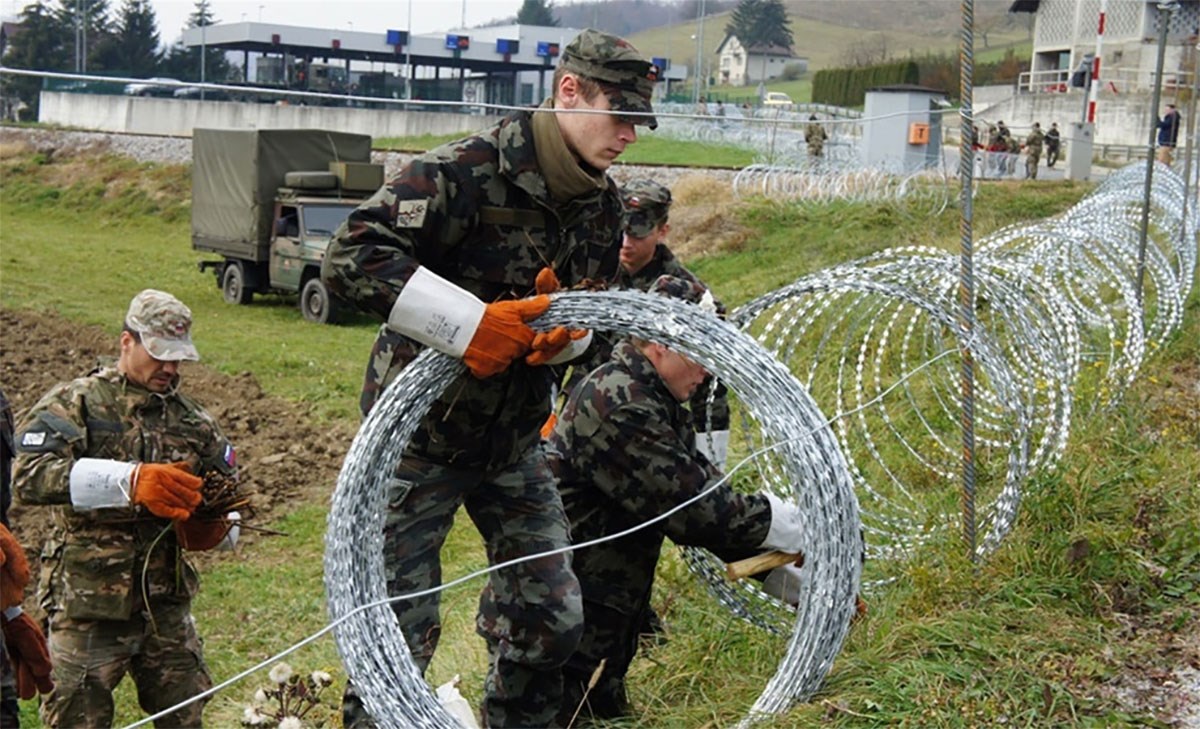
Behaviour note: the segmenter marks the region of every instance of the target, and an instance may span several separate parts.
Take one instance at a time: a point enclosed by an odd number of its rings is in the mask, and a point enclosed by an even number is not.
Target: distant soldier
[[[1172,164],[1173,151],[1176,147],[1180,124],[1180,114],[1174,104],[1166,104],[1167,112],[1156,122],[1158,148],[1156,157],[1159,162],[1168,165]]]
[[[1061,136],[1056,121],[1045,134],[1045,148],[1048,168],[1053,168],[1059,157],[1061,146]]]
[[[1036,179],[1045,136],[1040,127],[1039,123],[1035,122],[1030,133],[1026,138],[1025,142],[1026,152],[1026,171],[1028,179]]]
[[[806,127],[804,136],[810,157],[823,157],[823,152],[824,144],[828,137],[826,132],[823,126],[817,122],[816,114],[810,115],[809,122]]]

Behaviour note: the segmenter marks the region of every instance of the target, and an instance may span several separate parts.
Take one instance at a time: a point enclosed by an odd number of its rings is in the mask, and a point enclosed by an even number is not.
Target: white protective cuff
[[[69,476],[69,486],[72,506],[77,510],[91,510],[105,508],[118,508],[130,506],[131,482],[135,467],[134,463],[105,459],[81,458],[73,466]]]
[[[724,473],[726,467],[730,430],[720,430],[718,431],[700,432],[696,433],[696,448],[702,454],[715,466]]]
[[[236,511],[230,511],[225,517],[230,526],[222,541],[214,548],[219,551],[231,551],[236,547],[238,539],[240,535],[240,513]]]
[[[768,533],[760,546],[764,549],[776,550],[787,553],[798,553],[802,551],[803,543],[800,510],[795,504],[784,501],[773,493],[763,492],[770,503],[771,515],[771,521]]]
[[[791,563],[773,569],[768,573],[762,584],[763,591],[794,607],[799,603],[802,570]]]
[[[20,616],[23,612],[21,605],[15,605],[2,611],[3,618],[7,621],[11,622]]]
[[[582,355],[591,344],[593,337],[593,331],[587,330],[585,336],[577,340],[571,340],[560,353],[556,355],[545,363],[547,365],[555,365],[570,361]]]
[[[393,306],[387,321],[388,326],[395,331],[436,350],[457,358],[463,356],[483,317],[487,305],[473,294],[423,267],[419,267],[405,285]]]

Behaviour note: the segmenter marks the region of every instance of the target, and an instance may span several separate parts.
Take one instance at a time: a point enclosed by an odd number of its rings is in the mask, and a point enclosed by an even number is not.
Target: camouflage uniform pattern
[[[634,179],[621,188],[622,200],[625,207],[625,230],[635,237],[648,238],[659,225],[668,219],[672,197],[668,188],[656,182],[645,179]],[[703,282],[681,263],[665,243],[658,243],[651,258],[641,270],[631,274],[622,266],[610,288],[630,289],[647,291],[660,276],[666,275],[694,282],[704,286]],[[712,380],[708,380],[697,391],[691,400],[693,412],[705,415],[696,419],[699,432],[729,430],[730,418],[726,387],[720,383],[710,409],[708,402]],[[563,388],[567,394],[593,369],[607,362],[619,337],[610,332],[596,331],[593,342],[582,360],[573,363]],[[725,317],[726,310],[721,301],[716,301],[718,315]]]
[[[652,130],[657,127],[650,100],[661,71],[656,65],[645,60],[637,49],[625,39],[590,29],[581,32],[566,48],[560,65],[567,70],[599,82],[614,111],[631,112],[629,120],[636,124],[646,125]]]
[[[69,473],[82,457],[158,463],[188,461],[197,475],[214,471],[234,475],[232,450],[213,418],[199,405],[175,390],[157,395],[129,381],[115,369],[107,368],[54,388],[37,403],[18,425],[14,485],[23,503],[49,506],[54,532],[43,548],[38,598],[49,617],[49,636],[56,688],[43,706],[43,720],[52,727],[111,726],[113,689],[127,671],[133,673],[142,707],[148,712],[166,708],[211,686],[189,607],[199,583],[196,571],[183,557],[170,521],[152,515],[140,506],[77,512],[70,506]],[[161,726],[201,726],[202,701],[162,719]]]
[[[814,157],[819,157],[823,156],[823,150],[825,142],[828,139],[827,134],[823,126],[813,121],[806,125],[804,136],[809,156]]]
[[[1032,179],[1037,179],[1037,171],[1043,149],[1043,143],[1045,139],[1045,135],[1041,130],[1039,125],[1035,124],[1026,139],[1025,143],[1027,158],[1026,162],[1027,178]]]
[[[722,475],[696,450],[691,415],[671,394],[648,359],[629,341],[617,345],[609,362],[592,372],[572,393],[547,446],[571,526],[572,541],[579,543],[631,528],[697,494]],[[664,536],[679,544],[704,547],[726,559],[739,559],[757,552],[770,527],[771,509],[765,496],[740,494],[722,487],[661,523],[615,541],[575,551],[574,566],[584,593],[584,634],[578,649],[564,665],[564,700],[560,717],[569,718],[582,701],[587,683],[601,659],[608,659],[604,675],[589,693],[581,715],[602,718],[620,715],[627,710],[624,676],[636,649],[637,631],[642,625]]]
[[[565,287],[588,280],[612,280],[618,271],[622,208],[616,185],[607,175],[587,171],[572,162],[553,115],[522,110],[471,137],[442,146],[413,161],[350,216],[332,240],[321,275],[335,294],[386,319],[403,286],[421,265],[488,302],[531,296],[538,271],[549,265]],[[554,369],[528,366],[519,358],[504,372],[483,380],[466,375],[449,387],[411,439],[391,501],[384,543],[385,567],[394,590],[410,584],[436,585],[440,580],[439,551],[459,504],[464,504],[485,539],[490,562],[566,545],[570,541],[554,481],[545,466],[538,431],[549,414]],[[562,692],[558,666],[575,648],[583,615],[569,559],[561,557],[522,564],[492,577],[480,600],[479,631],[486,636],[492,656],[485,696],[485,719],[492,726],[550,726]],[[361,405],[366,413],[387,385],[418,353],[419,345],[383,325],[368,364]],[[440,627],[436,599],[398,610],[406,640],[422,664],[432,655]],[[606,57],[619,59],[630,88],[639,88],[650,64],[633,62],[626,47],[612,45],[587,51],[602,66]],[[365,726],[370,723],[349,693],[343,708],[347,725]],[[577,53],[573,41],[566,56]]]
[[[1044,141],[1047,155],[1047,164],[1048,168],[1053,168],[1059,157],[1061,146],[1061,134],[1055,122],[1046,133]]]

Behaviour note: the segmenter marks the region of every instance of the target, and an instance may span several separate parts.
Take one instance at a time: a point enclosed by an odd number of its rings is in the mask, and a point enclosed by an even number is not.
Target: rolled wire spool
[[[784,658],[741,724],[746,725],[808,697],[819,688],[842,644],[855,609],[861,574],[862,538],[852,480],[834,434],[813,401],[787,370],[739,330],[680,301],[636,292],[569,292],[556,295],[548,312],[532,325],[541,331],[558,325],[612,331],[661,343],[693,359],[725,381],[756,420],[775,457],[781,480],[771,488],[800,507],[805,538],[801,592]],[[410,437],[434,400],[465,371],[460,362],[428,349],[409,365],[385,391],[360,428],[347,455],[334,492],[326,536],[325,581],[330,618],[337,622],[335,638],[349,675],[375,719],[385,727],[456,727],[414,665],[393,611],[387,606],[382,537],[386,489]],[[756,586],[740,585],[739,590],[757,592]],[[766,605],[773,599],[757,594]]]
[[[804,279],[752,302],[734,312],[733,321],[754,335],[797,376],[832,419],[852,471],[861,504],[869,559],[895,559],[961,521],[956,510],[961,457],[957,376],[961,362],[959,326],[943,286],[955,273],[923,256],[891,261],[888,265],[838,267]],[[988,462],[977,485],[977,516],[984,536],[977,547],[981,554],[992,551],[1012,526],[1030,459],[1030,440],[1035,433],[1046,454],[1057,447],[1060,418],[1070,410],[1055,393],[1029,393],[1025,375],[1009,362],[1003,346],[981,327],[970,345],[978,367],[976,432],[979,459]],[[764,481],[773,482],[781,476],[766,459],[757,460]],[[741,434],[756,444],[757,428],[747,423]],[[996,316],[1005,312],[1009,296],[996,296]],[[1047,358],[1046,365],[1058,365],[1057,356]],[[1040,403],[1045,422],[1036,422]]]

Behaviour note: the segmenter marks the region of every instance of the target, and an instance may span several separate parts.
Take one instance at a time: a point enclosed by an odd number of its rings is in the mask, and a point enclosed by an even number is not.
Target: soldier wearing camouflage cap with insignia
[[[697,449],[691,414],[683,405],[707,375],[702,366],[661,344],[630,338],[617,345],[608,361],[590,373],[571,393],[547,446],[570,524],[573,542],[586,542],[631,529],[708,489],[723,473]],[[745,496],[723,485],[669,518],[614,541],[576,550],[573,565],[583,590],[584,632],[578,648],[564,666],[564,702],[560,709],[560,723],[576,715],[605,720],[630,713],[624,678],[637,648],[638,632],[649,609],[653,579],[664,536],[677,544],[704,547],[726,560],[742,559],[767,548],[799,553],[801,545],[798,507],[768,493]],[[697,282],[663,275],[650,287],[653,293],[687,300],[712,315],[715,311],[711,295]],[[778,597],[795,602],[799,571],[789,564],[770,573],[763,587]],[[590,679],[604,660],[602,675],[589,691]]]
[[[429,347],[461,359],[469,372],[448,388],[413,435],[394,482],[383,540],[389,589],[393,596],[432,587],[440,582],[440,549],[462,504],[485,540],[493,564],[569,544],[566,520],[540,444],[539,428],[549,413],[553,371],[545,365],[569,359],[583,352],[587,339],[561,328],[537,334],[526,324],[549,308],[548,292],[587,280],[614,281],[618,272],[622,210],[619,192],[606,170],[637,136],[636,125],[656,126],[650,99],[659,70],[625,40],[596,30],[584,30],[566,46],[554,75],[552,96],[536,109],[518,111],[479,133],[435,149],[413,161],[352,215],[332,239],[321,273],[331,292],[384,320],[368,364],[361,403],[364,413],[422,348]],[[582,608],[569,557],[565,555],[524,563],[492,575],[481,599],[477,627],[488,643],[492,658],[485,688],[484,715],[490,727],[550,726],[561,697],[558,668],[574,649],[581,630]],[[417,666],[424,670],[434,654],[441,627],[438,599],[436,595],[393,604]],[[348,690],[343,706],[346,726],[369,726],[359,698]]]
[[[672,200],[671,189],[650,179],[640,178],[629,181],[620,189],[625,210],[624,232],[620,253],[621,269],[617,284],[621,288],[645,291],[661,276],[666,275],[705,285],[678,260],[667,244],[666,239],[670,231],[669,215]],[[706,433],[697,440],[701,449],[718,467],[724,467],[729,435],[729,413],[726,388],[720,384],[710,405],[710,381],[706,381],[697,391],[691,402],[693,413],[705,413],[696,418],[697,432]],[[608,361],[617,339],[612,333],[596,332],[585,362],[575,364],[564,386],[567,393],[591,370]],[[725,307],[717,299],[716,304],[718,314],[724,317]]]
[[[113,691],[127,673],[132,674],[142,708],[150,713],[166,709],[212,687],[189,606],[198,588],[197,574],[180,549],[208,549],[235,538],[226,522],[200,522],[189,519],[201,500],[202,476],[214,472],[236,477],[234,450],[210,414],[180,391],[179,362],[200,358],[190,336],[191,311],[168,292],[146,289],[133,298],[125,318],[116,365],[95,370],[84,377],[54,387],[18,422],[13,480],[16,493],[24,504],[47,506],[55,529],[43,549],[39,601],[48,614],[54,688],[42,706],[43,722],[50,727],[112,726]],[[204,701],[196,702],[158,721],[166,726],[199,727]]]

